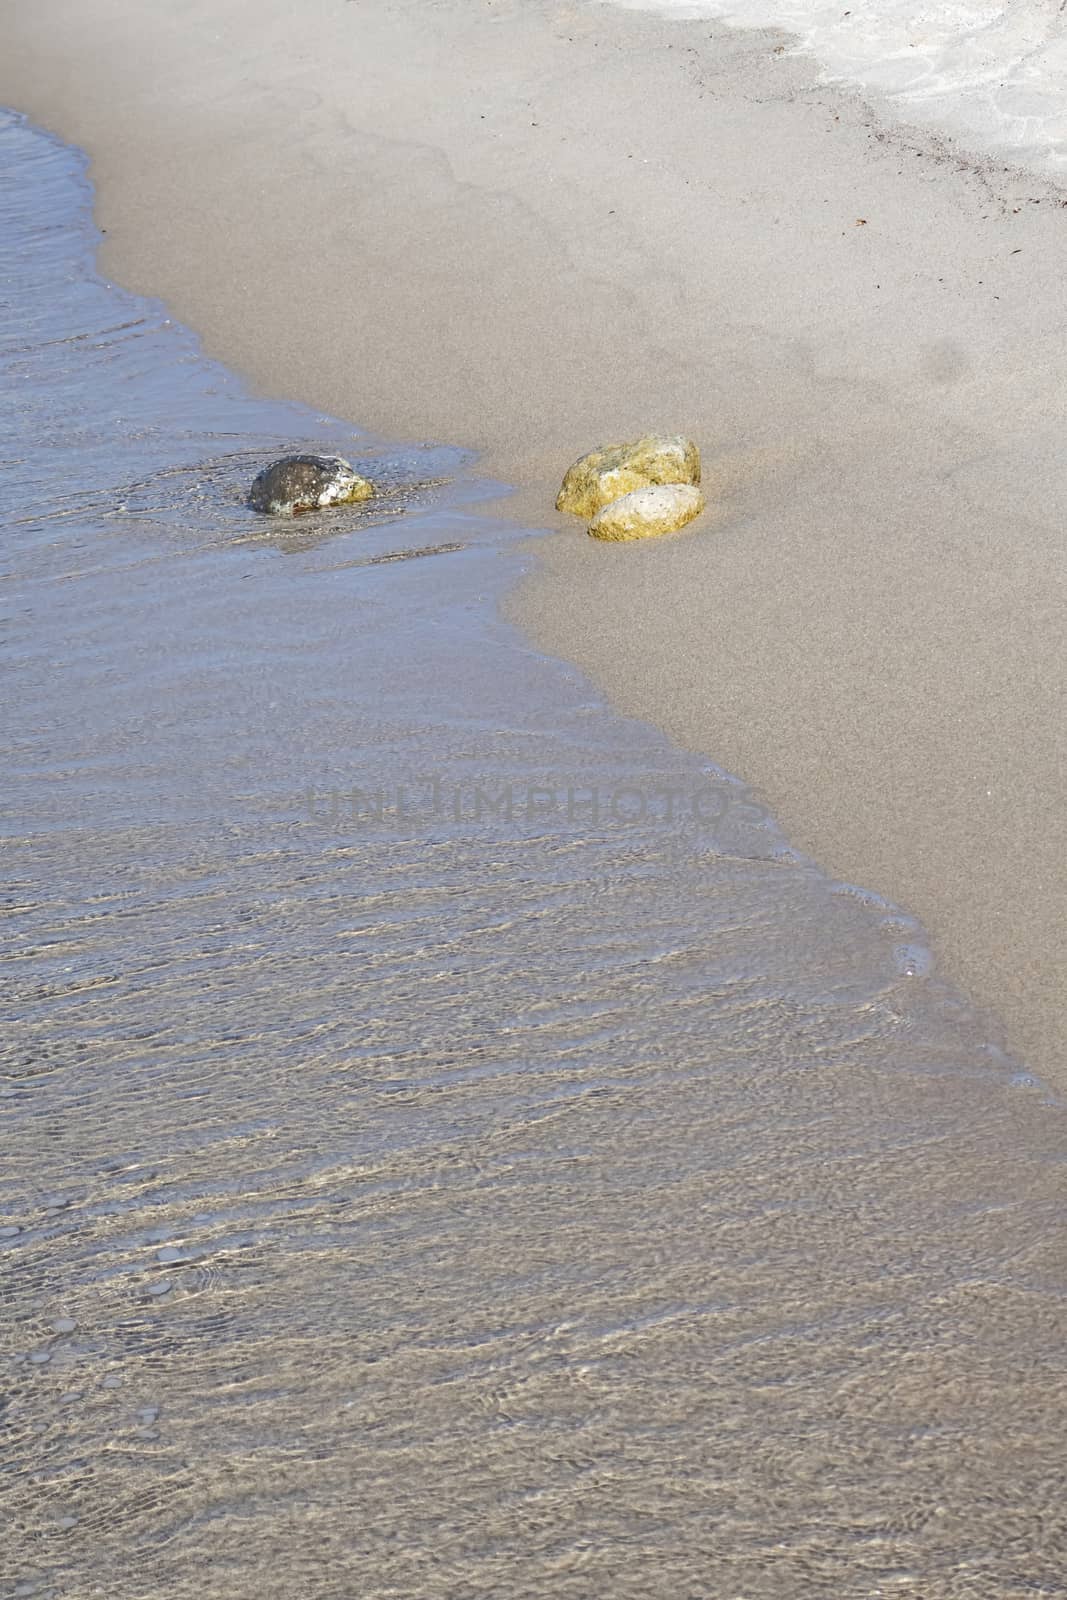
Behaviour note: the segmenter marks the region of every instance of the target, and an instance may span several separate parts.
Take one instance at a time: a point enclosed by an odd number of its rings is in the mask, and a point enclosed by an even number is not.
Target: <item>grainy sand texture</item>
[[[1067,197],[1044,179],[895,124],[877,105],[819,85],[817,64],[791,55],[782,36],[598,5],[547,0],[201,1],[143,6],[127,0],[43,0],[6,10],[0,29],[0,97],[92,153],[106,269],[130,287],[159,295],[221,356],[273,393],[302,399],[390,435],[478,446],[489,472],[519,487],[512,510],[559,533],[539,544],[515,610],[540,643],[581,663],[615,700],[755,784],[795,840],[834,873],[887,895],[923,919],[947,973],[1004,1019],[1011,1044],[1037,1070],[1065,1083],[1064,661],[1067,390],[1063,382]],[[703,446],[711,509],[692,531],[649,547],[600,547],[551,509],[562,470],[587,447],[655,427],[689,431]]]

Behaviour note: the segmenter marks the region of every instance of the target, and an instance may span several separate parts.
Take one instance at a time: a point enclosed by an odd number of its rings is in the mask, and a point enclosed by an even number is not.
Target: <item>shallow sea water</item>
[[[9,114],[0,119],[0,457],[3,463],[5,949],[0,1161],[0,1593],[23,1596],[650,1597],[1067,1595],[1062,1104],[998,1049],[990,1028],[941,982],[910,919],[799,857],[740,783],[608,710],[576,672],[533,651],[496,607],[526,559],[521,534],[478,510],[491,491],[456,451],[391,448],[309,411],[252,397],[156,306],[98,280],[83,158]],[[247,482],[271,454],[296,446],[342,449],[386,487],[379,501],[276,528],[244,507]]]

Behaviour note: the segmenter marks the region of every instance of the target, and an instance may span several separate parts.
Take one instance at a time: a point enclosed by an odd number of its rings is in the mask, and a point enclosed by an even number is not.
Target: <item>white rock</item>
[[[643,488],[627,494],[599,511],[589,527],[590,536],[605,541],[624,542],[656,537],[674,532],[686,525],[705,508],[705,496],[699,487],[687,484],[672,484]]]

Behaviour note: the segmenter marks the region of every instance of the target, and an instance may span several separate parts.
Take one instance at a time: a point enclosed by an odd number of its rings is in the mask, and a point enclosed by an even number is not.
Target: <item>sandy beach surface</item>
[[[556,0],[393,0],[371,6],[330,0],[192,0],[150,8],[119,0],[44,0],[6,10],[0,29],[0,98],[91,153],[107,272],[166,303],[266,392],[298,398],[393,435],[476,446],[487,471],[519,487],[509,513],[560,531],[539,543],[515,610],[540,643],[584,666],[618,703],[752,782],[798,844],[834,873],[886,895],[923,919],[947,973],[1004,1020],[1012,1047],[1052,1081],[1067,1082],[1063,955],[1065,916],[1064,679],[1067,477],[1063,332],[1067,198],[1045,180],[895,125],[864,100],[819,86],[814,64],[790,56],[779,35]],[[585,448],[653,426],[690,431],[702,444],[713,508],[692,534],[657,546],[603,550],[550,510],[561,471]]]

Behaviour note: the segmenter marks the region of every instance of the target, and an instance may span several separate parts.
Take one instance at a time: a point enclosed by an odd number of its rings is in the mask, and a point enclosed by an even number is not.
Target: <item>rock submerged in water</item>
[[[576,462],[566,474],[556,502],[556,509],[583,517],[594,517],[604,507],[635,491],[658,485],[699,485],[701,476],[700,456],[696,444],[682,435],[649,435],[635,441],[601,446]]]
[[[606,541],[625,542],[656,537],[677,531],[696,517],[706,506],[705,496],[697,485],[676,483],[645,487],[624,495],[599,511],[590,524],[589,532],[592,537]]]
[[[372,483],[357,474],[346,460],[338,456],[298,454],[280,458],[261,471],[251,486],[249,502],[254,510],[274,516],[291,516],[330,506],[365,500],[374,494]]]

